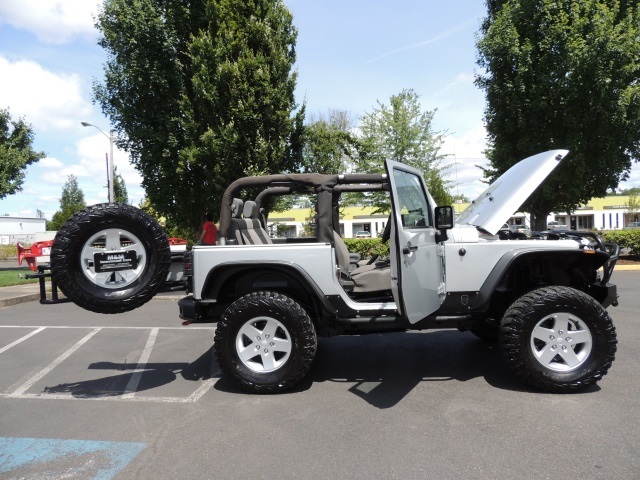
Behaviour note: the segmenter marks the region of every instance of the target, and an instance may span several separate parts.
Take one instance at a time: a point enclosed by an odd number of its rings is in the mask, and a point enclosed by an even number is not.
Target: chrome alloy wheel
[[[85,243],[81,252],[82,271],[87,278],[95,284],[106,288],[115,289],[125,287],[137,280],[144,272],[147,261],[147,256],[145,248],[139,238],[125,230],[114,228],[99,231],[90,237]],[[94,255],[98,253],[102,254],[112,252],[132,251],[136,251],[137,263],[136,267],[132,269],[109,272],[96,272],[94,262]]]
[[[536,324],[531,333],[530,345],[534,358],[544,367],[557,372],[569,372],[578,368],[588,359],[593,345],[591,332],[584,322],[576,316],[568,313],[555,313],[545,317]]]
[[[262,373],[268,373],[276,370],[286,363],[290,356],[292,349],[292,341],[289,333],[282,323],[271,317],[265,316],[260,316],[247,321],[240,329],[236,337],[236,350],[239,358],[246,367],[255,372]]]

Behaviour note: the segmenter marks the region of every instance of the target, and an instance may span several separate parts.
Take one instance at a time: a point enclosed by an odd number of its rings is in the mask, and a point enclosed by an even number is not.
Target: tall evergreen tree
[[[600,197],[627,177],[633,160],[639,158],[640,145],[640,6],[637,1],[621,0],[488,0],[488,16],[482,26],[478,47],[478,63],[484,70],[476,79],[476,84],[485,91],[487,102],[485,117],[488,132],[490,168],[484,174],[492,181],[520,159],[552,148],[567,148],[572,152],[525,204],[524,209],[534,214],[534,228],[544,229],[547,216],[551,211],[571,211],[594,197]]]
[[[117,171],[117,165],[114,169],[114,202],[119,203],[128,204],[129,202],[127,189],[126,184],[122,176]]]
[[[86,205],[83,192],[79,187],[76,176],[69,175],[67,181],[63,187],[60,202],[60,209],[53,215],[52,219],[47,226],[47,230],[58,230],[66,221],[70,217],[74,214],[84,209]]]
[[[280,0],[208,0],[169,2],[162,0],[106,0],[96,25],[102,33],[99,43],[108,53],[104,82],[94,86],[95,98],[112,122],[118,135],[118,145],[128,150],[132,161],[143,177],[143,185],[154,209],[169,220],[194,232],[199,231],[204,213],[210,211],[217,213],[223,191],[230,182],[244,175],[287,172],[296,169],[300,165],[304,110],[295,111],[294,90],[297,76],[294,71],[296,31],[290,13]]]
[[[12,120],[9,111],[0,109],[0,199],[22,190],[22,186],[27,166],[36,162],[46,155],[42,152],[35,152],[32,147],[34,136],[31,126],[25,123],[23,119]]]

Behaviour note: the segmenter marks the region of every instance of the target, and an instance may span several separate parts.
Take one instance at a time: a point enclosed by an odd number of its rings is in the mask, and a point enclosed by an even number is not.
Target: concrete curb
[[[33,301],[38,301],[40,297],[39,293],[34,293],[30,294],[26,294],[8,298],[0,299],[0,308],[11,306]]]
[[[0,308],[18,305],[23,303],[40,300],[39,284],[29,284],[13,287],[0,287]],[[176,302],[187,295],[185,290],[173,291],[161,292],[152,298],[152,300],[167,301],[172,301]],[[50,298],[51,289],[47,289],[48,297]],[[60,298],[64,296],[59,292]]]

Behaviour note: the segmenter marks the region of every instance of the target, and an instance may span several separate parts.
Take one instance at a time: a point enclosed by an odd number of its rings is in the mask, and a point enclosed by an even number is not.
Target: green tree
[[[476,77],[476,84],[485,91],[487,102],[485,117],[488,134],[490,167],[484,173],[492,181],[520,159],[553,148],[567,148],[572,152],[523,206],[534,216],[534,229],[544,229],[547,216],[551,211],[572,211],[593,197],[601,197],[627,177],[633,160],[639,158],[640,142],[640,7],[635,0],[489,0],[487,17],[482,26],[478,46],[478,63],[485,71]]]
[[[294,96],[296,73],[292,71],[295,60],[295,42],[297,35],[290,13],[280,0],[204,0],[200,2],[168,2],[164,0],[106,0],[98,17],[96,26],[102,33],[99,43],[108,53],[104,82],[93,86],[95,97],[117,132],[119,146],[129,151],[131,160],[143,177],[143,185],[154,209],[168,220],[195,233],[200,230],[205,211],[211,211],[217,216],[222,194],[229,183],[242,176],[293,171],[300,166],[304,108],[297,111]]]
[[[116,203],[128,204],[129,202],[127,188],[125,182],[123,178],[117,171],[117,165],[114,169],[114,199]]]
[[[360,148],[360,143],[354,132],[355,122],[348,112],[340,110],[332,110],[326,115],[311,116],[306,127],[303,150],[303,171],[329,174],[336,173],[344,173],[350,171],[358,157]]]
[[[348,112],[340,110],[331,110],[326,114],[311,114],[306,125],[303,140],[301,172],[308,172],[330,174],[350,172],[359,155],[360,143],[354,132],[355,126],[355,120]],[[309,207],[313,206],[306,195],[286,195],[279,197],[272,197],[271,201],[272,205],[267,205],[267,210],[282,211],[297,207]],[[342,205],[348,205],[347,195],[345,193]]]
[[[53,215],[52,219],[47,226],[47,230],[58,230],[66,221],[70,217],[74,214],[86,208],[86,205],[83,192],[78,185],[77,178],[70,174],[67,181],[62,189],[62,194],[60,200],[60,209]]]
[[[0,199],[22,190],[26,167],[38,161],[46,155],[42,152],[35,152],[32,147],[34,135],[31,126],[25,123],[23,119],[12,120],[9,111],[0,109]]]
[[[452,196],[452,200],[453,202],[470,203],[470,201],[469,197],[464,194],[457,194]]]
[[[366,173],[384,173],[384,160],[389,159],[401,162],[421,170],[431,194],[438,205],[450,205],[453,199],[447,190],[448,184],[441,177],[446,168],[441,165],[445,157],[439,152],[443,142],[443,133],[435,132],[432,125],[435,111],[422,111],[417,93],[411,89],[405,89],[401,93],[391,96],[389,106],[378,101],[378,107],[363,117],[360,127],[362,134],[363,151],[358,163],[358,171]],[[372,204],[380,211],[388,209],[388,200],[383,200],[381,195],[376,194],[365,197],[365,202]]]

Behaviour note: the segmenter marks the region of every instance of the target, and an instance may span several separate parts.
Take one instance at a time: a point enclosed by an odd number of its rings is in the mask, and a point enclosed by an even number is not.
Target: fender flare
[[[592,269],[596,270],[606,263],[610,256],[605,252],[597,251],[588,255],[582,250],[546,250],[542,251],[537,249],[523,249],[521,250],[516,250],[505,253],[496,264],[481,287],[472,305],[471,309],[475,311],[482,311],[487,308],[493,294],[498,285],[514,266],[526,260],[537,258],[543,258],[547,259],[555,257],[559,257],[565,260],[569,257],[575,257],[576,261],[581,261],[589,262]]]
[[[336,309],[331,304],[320,288],[308,273],[293,263],[281,261],[273,261],[261,263],[259,269],[256,269],[256,263],[252,261],[229,261],[217,265],[212,269],[208,273],[202,288],[201,295],[202,299],[209,298],[217,298],[226,283],[231,277],[248,272],[255,273],[279,273],[290,277],[298,283],[308,294],[316,299],[318,304],[323,310],[319,313],[332,315],[336,315]]]

